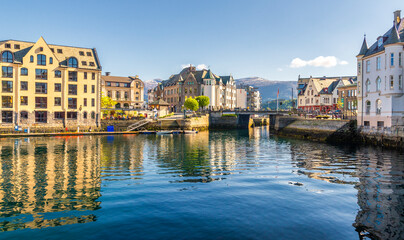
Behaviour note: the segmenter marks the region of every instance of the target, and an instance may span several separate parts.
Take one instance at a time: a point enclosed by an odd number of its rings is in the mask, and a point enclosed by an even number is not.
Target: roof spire
[[[390,34],[387,40],[384,45],[392,44],[396,43],[401,42],[400,39],[400,37],[397,31],[397,29],[395,23],[396,22],[393,22],[393,26],[391,30]]]
[[[362,46],[360,51],[358,55],[365,55],[368,49],[368,46],[366,40],[366,34],[364,34],[364,38]]]

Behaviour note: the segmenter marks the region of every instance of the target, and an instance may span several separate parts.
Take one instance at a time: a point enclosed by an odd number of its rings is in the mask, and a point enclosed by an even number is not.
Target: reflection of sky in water
[[[153,135],[94,136],[82,137],[3,139],[0,144],[0,229],[6,237],[25,237],[30,233],[39,238],[54,235],[60,228],[67,232],[66,238],[80,237],[89,239],[114,237],[117,233],[130,236],[157,238],[205,238],[219,235],[224,238],[237,238],[340,239],[358,238],[358,233],[374,238],[401,239],[403,232],[403,168],[403,156],[396,152],[376,150],[371,148],[342,148],[324,144],[283,139],[271,136],[267,128],[256,128],[244,131],[202,132],[196,135],[157,136]],[[19,230],[42,228],[47,231],[28,232]],[[83,236],[81,230],[92,233]]]

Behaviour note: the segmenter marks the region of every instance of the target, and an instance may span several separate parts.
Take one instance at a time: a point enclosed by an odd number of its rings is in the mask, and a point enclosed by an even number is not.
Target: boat
[[[185,130],[184,129],[183,134],[196,134],[199,132],[195,130]]]
[[[159,131],[155,133],[158,135],[162,135],[173,134],[173,131]]]

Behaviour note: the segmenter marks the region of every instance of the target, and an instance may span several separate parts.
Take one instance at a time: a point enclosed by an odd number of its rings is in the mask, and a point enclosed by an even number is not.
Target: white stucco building
[[[358,114],[357,118],[359,126],[372,127],[381,127],[404,126],[404,101],[403,78],[404,73],[403,69],[404,53],[404,22],[400,15],[400,11],[394,11],[394,25],[383,35],[378,37],[376,42],[369,47],[368,46],[365,38],[357,58],[358,88]]]
[[[242,109],[246,109],[247,107],[247,91],[243,88],[238,88],[236,91],[236,108]]]

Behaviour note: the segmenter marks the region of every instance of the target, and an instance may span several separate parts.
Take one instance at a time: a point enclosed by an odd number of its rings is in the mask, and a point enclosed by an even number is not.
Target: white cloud
[[[346,61],[341,60],[343,61],[337,60],[339,59],[334,56],[330,56],[324,57],[325,56],[320,56],[310,60],[303,60],[299,58],[294,58],[291,62],[290,67],[293,68],[299,68],[307,66],[322,67],[331,68],[329,67],[334,67],[338,65],[345,65],[349,63]]]
[[[197,70],[208,69],[208,66],[205,64],[200,64],[196,66],[196,68]],[[189,67],[191,64],[183,64],[181,65],[182,69]]]
[[[200,64],[196,66],[196,68],[197,70],[208,69],[208,66],[204,64]]]
[[[283,70],[283,68],[277,68],[277,71],[282,72]]]

